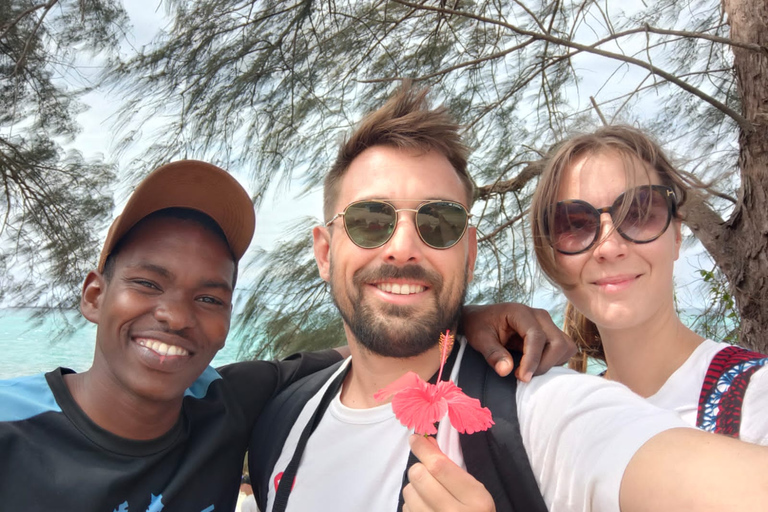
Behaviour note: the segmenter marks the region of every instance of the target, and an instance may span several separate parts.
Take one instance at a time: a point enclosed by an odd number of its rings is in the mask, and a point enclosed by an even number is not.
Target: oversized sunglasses
[[[424,201],[415,209],[402,208],[398,209],[389,202],[380,200],[364,200],[351,203],[342,212],[338,213],[325,224],[329,227],[338,217],[343,217],[345,231],[353,243],[362,248],[370,249],[380,247],[387,243],[394,235],[399,212],[415,212],[416,229],[422,241],[430,247],[437,249],[447,249],[457,244],[466,232],[470,215],[463,205],[452,201],[436,200]]]
[[[590,249],[599,240],[601,228],[601,214],[607,213],[611,216],[615,228],[624,239],[639,244],[652,242],[661,236],[666,230],[676,212],[677,205],[675,193],[671,188],[659,185],[651,185],[638,187],[619,195],[611,206],[596,208],[582,200],[567,200],[556,203],[545,215],[543,221],[544,234],[554,249],[561,253],[570,255],[582,253]],[[631,197],[631,201],[625,204],[627,197]]]

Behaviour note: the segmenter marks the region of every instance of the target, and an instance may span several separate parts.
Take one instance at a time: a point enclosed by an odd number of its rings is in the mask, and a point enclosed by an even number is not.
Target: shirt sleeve
[[[294,354],[276,362],[277,368],[277,379],[276,388],[273,394],[276,394],[294,382],[306,376],[326,368],[343,359],[340,353],[333,349],[311,352],[305,352]]]
[[[218,372],[226,382],[227,388],[237,402],[244,415],[248,426],[252,428],[255,421],[270,398],[292,383],[304,377],[329,366],[341,360],[342,356],[336,351],[331,349],[321,351],[296,353],[281,360],[266,361],[258,360],[234,363],[218,368]]]
[[[577,373],[561,368],[556,368],[541,376],[534,377],[530,383],[519,382],[517,394],[518,413],[522,436],[534,473],[547,505],[550,511],[619,512],[619,494],[622,477],[629,462],[642,445],[657,434],[671,428],[688,427],[676,413],[655,407],[622,385],[597,377]]]
[[[746,390],[742,407],[742,412],[740,432],[740,439],[747,442],[763,445],[768,445],[768,363],[759,370],[754,373],[751,378]]]

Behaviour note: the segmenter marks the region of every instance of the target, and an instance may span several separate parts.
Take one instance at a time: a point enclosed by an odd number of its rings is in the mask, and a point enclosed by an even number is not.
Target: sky
[[[319,217],[322,206],[322,195],[320,189],[297,200],[295,197],[301,189],[298,185],[293,188],[289,185],[272,187],[257,215],[256,230],[253,243],[249,252],[253,253],[253,247],[270,248],[278,241],[283,239],[288,228],[298,219],[308,216]],[[115,114],[121,105],[118,97],[109,91],[100,88],[84,96],[82,100],[89,108],[77,118],[83,130],[71,145],[89,158],[101,155],[109,161],[115,160]],[[139,48],[151,42],[156,33],[168,24],[166,13],[159,0],[124,0],[123,4],[130,17],[132,27],[123,48],[124,53]],[[120,211],[130,191],[126,183],[122,181],[115,186],[115,214]],[[145,146],[139,141],[118,163],[119,170],[124,172],[131,157],[140,154]],[[256,192],[247,174],[240,169],[226,169],[234,174],[249,193]]]
[[[269,249],[278,241],[284,238],[289,227],[300,218],[308,216],[321,217],[322,195],[319,189],[300,199],[295,197],[302,188],[298,185],[293,188],[288,184],[270,190],[265,201],[257,213],[255,238],[249,253],[254,254],[254,247]],[[82,99],[90,107],[78,117],[83,130],[71,145],[88,157],[103,155],[108,162],[114,160],[115,140],[114,115],[120,105],[120,100],[115,94],[103,89],[96,89]],[[164,10],[159,0],[126,0],[124,5],[130,17],[132,26],[123,49],[128,52],[150,43],[157,32],[169,23]],[[678,297],[682,304],[700,304],[703,299],[697,270],[701,268],[712,269],[712,263],[703,247],[694,241],[687,244],[675,270]],[[559,300],[559,292],[545,285],[534,295],[534,306],[550,309]],[[605,76],[614,69],[601,68],[601,63],[585,61],[583,66],[593,72],[596,90],[605,82]],[[122,181],[115,186],[116,214],[122,207],[129,191],[126,182]],[[132,155],[140,155],[143,146],[140,140],[132,150],[121,157],[118,167],[124,171]],[[240,169],[227,169],[237,177],[249,192],[255,192],[248,176]],[[580,94],[587,97],[579,99],[581,103],[588,102],[590,85],[588,80],[580,86]],[[632,73],[636,70],[624,70],[621,74]],[[93,72],[98,71],[98,66],[93,66]]]

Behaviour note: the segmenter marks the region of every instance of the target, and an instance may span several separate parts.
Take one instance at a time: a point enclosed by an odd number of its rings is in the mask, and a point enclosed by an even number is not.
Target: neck
[[[600,334],[605,352],[608,370],[605,377],[625,384],[640,396],[649,397],[657,393],[667,380],[690,356],[704,339],[683,325],[673,308],[669,309],[654,317],[651,322],[628,329],[613,330],[600,328]]]
[[[341,396],[341,402],[347,407],[361,409],[378,406],[385,402],[374,401],[373,395],[378,391],[396,380],[408,372],[416,372],[425,382],[429,379],[438,371],[440,364],[440,355],[437,345],[425,352],[417,356],[409,358],[393,358],[374,354],[362,347],[349,332],[347,337],[352,358],[352,365],[342,387]]]
[[[96,425],[117,436],[134,440],[149,440],[157,438],[170,431],[179,419],[183,396],[173,403],[149,401],[126,393],[113,376],[103,375],[93,368],[83,373],[65,375],[64,380],[76,403]]]

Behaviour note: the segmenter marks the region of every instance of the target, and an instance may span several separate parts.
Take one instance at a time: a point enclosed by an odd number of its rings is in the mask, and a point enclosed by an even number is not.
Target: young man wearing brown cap
[[[31,511],[65,510],[124,511],[160,511],[164,507],[191,512],[234,509],[248,432],[271,393],[294,375],[307,373],[339,359],[333,350],[278,363],[257,361],[226,366],[217,372],[207,365],[224,344],[229,328],[237,266],[252,238],[255,218],[252,203],[246,191],[227,172],[204,162],[180,161],[158,168],[139,185],[110,229],[97,269],[89,273],[82,288],[81,309],[85,318],[98,325],[93,366],[83,374],[60,368],[48,374],[0,382],[0,509]]]
[[[303,355],[280,362],[253,361],[229,365],[217,371],[207,365],[224,344],[229,328],[238,263],[252,239],[255,215],[249,195],[227,172],[201,161],[179,161],[156,169],[139,185],[109,231],[96,271],[87,274],[80,303],[83,315],[98,326],[93,367],[80,374],[61,368],[46,374],[0,382],[0,509],[21,511],[84,510],[124,512],[174,510],[188,512],[233,510],[248,437],[257,416],[274,392],[288,382],[340,359],[335,351]]]

